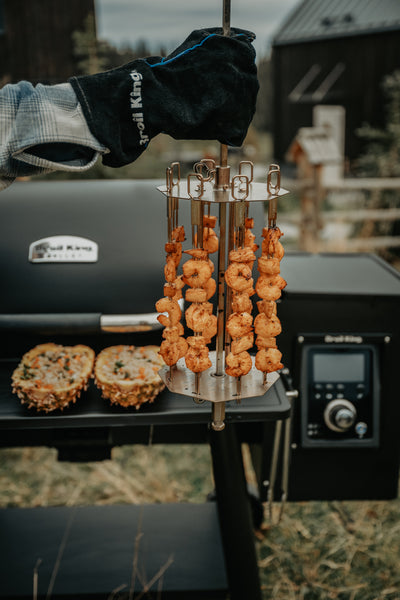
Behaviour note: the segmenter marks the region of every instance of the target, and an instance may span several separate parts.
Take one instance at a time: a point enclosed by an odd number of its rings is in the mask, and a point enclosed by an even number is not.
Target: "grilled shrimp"
[[[281,333],[282,329],[280,321],[276,315],[272,315],[269,319],[264,313],[260,313],[255,317],[254,322],[254,330],[256,334],[266,337],[275,337]]]
[[[231,352],[234,354],[240,354],[240,353],[250,349],[254,343],[254,336],[253,332],[249,332],[249,333],[237,338],[231,342]]]
[[[235,377],[239,377],[247,374],[251,370],[252,366],[252,360],[250,354],[246,351],[239,354],[234,354],[231,352],[227,355],[226,360],[226,366],[225,370],[227,374]]]
[[[228,319],[226,323],[226,328],[230,336],[234,339],[242,336],[251,331],[253,319],[250,313],[245,312],[243,313],[232,313]]]
[[[257,280],[255,290],[258,296],[263,299],[269,301],[274,301],[280,298],[281,294],[281,289],[277,286],[271,286],[271,278],[263,275],[260,275]]]
[[[177,301],[173,299],[168,297],[160,298],[156,303],[156,310],[161,313],[168,312],[168,324],[164,326],[172,327],[178,324],[181,318],[181,310]],[[158,320],[161,324],[165,324],[161,321],[166,321],[163,319],[161,320],[159,317],[163,317],[166,315],[159,315]]]
[[[208,355],[208,348],[205,346],[199,350],[190,346],[185,356],[185,362],[187,367],[193,372],[198,373],[206,370],[211,367],[212,363]]]
[[[168,340],[163,340],[161,344],[159,353],[162,357],[167,366],[171,366],[176,364],[180,357],[179,349],[176,343],[167,341]]]
[[[280,264],[278,258],[269,258],[263,255],[258,258],[258,271],[263,274],[268,275],[275,275],[280,273]]]
[[[284,367],[281,362],[282,354],[277,348],[269,348],[267,349],[262,349],[257,352],[255,359],[255,365],[258,370],[268,373],[276,371]]]
[[[212,271],[208,262],[209,261],[201,260],[190,259],[185,263],[183,265],[183,272],[185,279],[190,287],[203,287],[206,283],[211,277]]]
[[[243,291],[247,289],[252,287],[254,282],[251,276],[251,270],[247,264],[238,262],[232,262],[228,267],[225,273],[225,280],[227,284],[231,288],[236,291]]]
[[[251,313],[253,306],[248,293],[246,292],[238,292],[233,294],[231,306],[233,312],[240,312],[238,313],[244,312]]]

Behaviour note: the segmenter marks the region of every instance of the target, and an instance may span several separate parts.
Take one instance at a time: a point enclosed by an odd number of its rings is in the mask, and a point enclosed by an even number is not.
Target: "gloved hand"
[[[242,144],[254,113],[258,87],[254,48],[251,43],[255,36],[251,32],[232,28],[230,37],[223,37],[221,27],[205,30],[196,30],[173,52],[165,58],[157,57],[138,59],[110,71],[89,76],[74,77],[69,80],[77,95],[92,133],[98,140],[110,149],[110,153],[103,156],[104,165],[119,167],[135,160],[145,149],[152,138],[162,132],[176,139],[213,139],[229,145],[238,146]]]

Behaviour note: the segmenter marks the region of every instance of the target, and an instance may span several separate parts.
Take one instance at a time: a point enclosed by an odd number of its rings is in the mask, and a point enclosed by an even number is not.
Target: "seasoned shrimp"
[[[179,337],[179,338],[176,342],[177,349],[179,354],[179,358],[183,358],[186,354],[188,350],[188,344],[186,340],[182,337]]]
[[[276,348],[277,346],[276,340],[275,337],[266,337],[259,335],[258,334],[255,340],[255,345],[257,346],[258,350],[265,348]]]
[[[276,371],[284,367],[281,361],[282,355],[280,351],[276,348],[269,348],[267,349],[262,349],[257,352],[255,359],[255,365],[258,370],[268,373]]]
[[[262,232],[262,236],[264,239],[262,243],[262,252],[271,256],[274,256],[276,246],[279,241],[279,238],[283,236],[283,234],[278,227],[274,228],[269,228],[265,227]]]
[[[161,344],[159,353],[162,357],[167,366],[171,366],[176,364],[180,357],[178,348],[177,344],[164,340]]]
[[[281,290],[279,287],[270,285],[270,278],[266,276],[260,275],[257,280],[255,288],[256,293],[259,297],[268,301],[274,301],[280,298],[281,294]]]
[[[168,341],[171,342],[176,342],[179,338],[181,336],[184,334],[184,328],[182,324],[183,323],[179,323],[175,326],[171,327],[165,327],[165,328],[162,333],[162,337]]]
[[[216,290],[216,284],[217,286],[215,279],[211,278],[205,283],[204,287],[204,291],[205,289],[207,295],[206,298],[208,300],[215,294]]]
[[[226,360],[226,366],[225,370],[227,374],[231,376],[238,377],[245,375],[251,370],[252,366],[252,360],[250,354],[246,351],[239,354],[234,354],[231,352],[227,355]]]
[[[204,303],[200,304],[194,303],[185,311],[186,322],[189,328],[196,332],[202,332],[207,325],[209,320],[210,314],[208,307],[203,305],[210,303]],[[211,309],[212,311],[212,304]]]
[[[199,350],[193,348],[189,348],[185,356],[185,362],[187,367],[193,372],[197,373],[202,372],[206,370],[211,367],[212,363],[209,357],[208,353],[208,349],[209,348],[205,347]]]
[[[225,273],[225,280],[227,284],[231,288],[236,291],[243,291],[247,289],[252,287],[254,282],[251,276],[251,270],[247,264],[238,262],[234,262],[229,265]]]
[[[210,253],[217,252],[219,247],[219,240],[215,232],[212,228],[205,227],[203,231],[203,245],[206,250]]]
[[[234,354],[240,354],[240,353],[250,349],[254,343],[254,336],[253,332],[250,332],[238,338],[237,338],[231,342],[231,352]]]
[[[181,242],[185,241],[185,233],[184,226],[177,226],[177,227],[173,229],[171,236],[172,240],[174,241]]]
[[[182,313],[177,301],[173,299],[168,297],[164,297],[156,302],[156,310],[161,313],[168,312],[168,326],[172,327],[178,324],[181,318]],[[163,314],[159,316],[164,316]],[[159,319],[160,323],[162,321]]]
[[[167,242],[165,245],[165,250],[167,253],[167,257],[170,256],[174,259],[175,265],[177,268],[179,264],[182,257],[182,243],[180,242]]]
[[[217,221],[218,220],[216,216],[210,215],[204,215],[203,218],[203,223],[204,227],[215,228]]]
[[[263,274],[268,275],[275,275],[280,273],[280,264],[278,258],[269,258],[263,255],[258,258],[258,271]]]
[[[211,314],[210,316],[209,314],[209,319],[207,322],[206,326],[202,331],[202,335],[208,340],[209,340],[217,334],[217,325],[218,321],[216,316]]]
[[[183,264],[183,272],[185,279],[190,287],[203,287],[206,283],[211,277],[212,273],[210,266],[207,261],[201,260],[190,259]]]
[[[207,299],[207,293],[205,289],[201,288],[190,288],[186,290],[185,296],[185,300],[188,302],[201,303],[206,301]]]
[[[208,258],[208,253],[205,249],[201,248],[193,248],[189,250],[184,250],[185,254],[189,254],[193,258],[201,260],[207,260]]]
[[[241,313],[232,313],[228,319],[226,323],[226,329],[231,337],[234,339],[242,336],[248,333],[252,330],[252,324],[253,320],[252,315],[246,312]]]
[[[168,255],[166,261],[166,263],[164,267],[164,272],[165,280],[170,283],[174,282],[177,276],[176,270],[176,266],[174,258],[172,256]]]
[[[252,251],[256,251],[259,247],[255,242],[255,240],[256,236],[252,233],[250,229],[246,229],[245,231],[245,235],[244,244],[245,246],[250,248]]]
[[[189,336],[186,341],[190,347],[195,349],[199,351],[200,350],[206,347],[207,343],[207,339],[202,335],[198,336]]]
[[[260,313],[255,317],[254,322],[254,330],[256,334],[266,337],[275,337],[281,333],[282,329],[280,321],[276,315],[272,315],[269,319],[264,313]]]
[[[236,262],[243,263],[254,262],[255,258],[256,258],[254,253],[249,247],[243,247],[236,250],[229,251],[229,262]]]
[[[263,300],[259,300],[261,301],[257,301],[257,307],[260,313],[264,313],[269,319],[272,315],[277,315],[277,306],[275,302],[273,301]]]
[[[163,330],[162,335],[163,338],[167,341],[171,343],[173,343],[177,342],[180,336],[178,326],[173,326],[175,327],[167,327]]]
[[[248,292],[238,292],[233,294],[231,306],[232,306],[232,311],[241,313],[242,312],[251,313],[253,307]]]

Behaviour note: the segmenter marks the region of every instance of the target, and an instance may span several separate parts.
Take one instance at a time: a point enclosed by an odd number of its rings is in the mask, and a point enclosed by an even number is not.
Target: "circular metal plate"
[[[169,191],[165,185],[157,188],[160,192],[169,197],[183,199],[193,199],[205,202],[218,203],[226,203],[244,201],[248,202],[263,201],[268,201],[280,197],[289,193],[289,191],[282,188],[275,194],[268,192],[266,183],[258,183],[254,182],[249,184],[249,192],[247,196],[238,190],[237,197],[233,197],[231,189],[225,190],[216,190],[211,182],[205,182],[202,196],[198,196],[199,191],[193,183],[191,184],[192,188],[189,193],[187,181],[185,180],[173,186]]]

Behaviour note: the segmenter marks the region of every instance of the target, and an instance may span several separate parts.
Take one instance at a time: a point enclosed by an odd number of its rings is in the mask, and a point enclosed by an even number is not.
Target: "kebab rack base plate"
[[[279,378],[279,373],[268,373],[264,382],[264,374],[257,369],[254,364],[254,357],[252,357],[253,366],[248,374],[239,378],[232,377],[224,373],[220,375],[216,375],[216,351],[208,353],[213,366],[197,376],[186,367],[184,358],[180,359],[174,367],[163,367],[159,372],[161,378],[170,391],[179,394],[193,397],[195,401],[224,402],[234,400],[239,401],[244,398],[263,396],[275,383]]]

